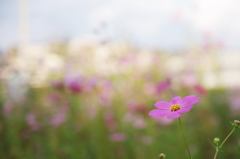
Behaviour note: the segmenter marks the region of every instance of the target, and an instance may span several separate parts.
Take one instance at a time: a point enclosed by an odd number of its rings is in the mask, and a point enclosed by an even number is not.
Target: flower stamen
[[[172,105],[170,109],[172,111],[176,111],[180,109],[180,105],[178,104],[174,104],[176,105]]]

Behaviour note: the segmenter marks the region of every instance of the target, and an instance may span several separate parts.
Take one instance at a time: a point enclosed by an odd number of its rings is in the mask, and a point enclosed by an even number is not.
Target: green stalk
[[[179,116],[178,120],[179,118],[179,121],[181,129],[182,134],[185,144],[187,148],[190,159],[192,159],[190,151],[186,141],[185,137],[182,126],[181,121]]]
[[[230,136],[234,131],[235,130],[235,126],[233,129],[225,139],[219,147],[219,149],[222,147],[225,142]]]
[[[234,131],[235,130],[235,126],[233,129],[224,140],[220,146],[218,147],[217,145],[216,150],[216,152],[214,156],[214,159],[216,159],[217,155],[219,151],[219,150],[230,136]]]

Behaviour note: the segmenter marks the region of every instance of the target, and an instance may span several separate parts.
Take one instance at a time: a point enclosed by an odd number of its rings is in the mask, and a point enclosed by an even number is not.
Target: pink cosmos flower
[[[158,118],[166,116],[170,119],[173,118],[178,118],[183,114],[181,113],[185,113],[191,110],[193,107],[195,103],[199,102],[200,98],[198,98],[194,95],[190,95],[182,99],[180,96],[174,97],[170,102],[170,103],[163,101],[156,102],[154,106],[158,108],[158,109],[153,110],[149,112],[149,115],[155,118]]]

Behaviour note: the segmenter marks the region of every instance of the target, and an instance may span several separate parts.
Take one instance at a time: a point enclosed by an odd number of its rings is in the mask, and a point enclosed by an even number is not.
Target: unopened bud
[[[162,152],[159,156],[160,159],[165,159],[166,157]]]
[[[218,138],[214,138],[213,141],[215,143],[217,143],[221,140]]]
[[[234,122],[235,124],[240,125],[240,121],[236,120],[234,120]]]
[[[240,128],[240,121],[236,120],[234,120],[234,124],[235,128]]]

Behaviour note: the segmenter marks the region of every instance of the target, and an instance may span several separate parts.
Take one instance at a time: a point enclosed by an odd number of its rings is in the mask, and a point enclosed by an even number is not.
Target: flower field
[[[185,159],[189,157],[181,135],[181,130],[177,119],[170,119],[166,117],[154,118],[148,115],[150,111],[155,109],[154,104],[159,101],[168,101],[177,96],[185,97],[189,95],[194,95],[200,98],[199,102],[195,104],[190,111],[181,115],[182,124],[188,145],[194,159],[209,159],[214,157],[215,149],[212,144],[214,138],[219,137],[221,143],[233,128],[229,121],[240,120],[240,87],[230,86],[223,82],[221,75],[224,68],[218,60],[217,49],[208,50],[194,49],[175,53],[171,53],[154,50],[146,50],[135,47],[128,43],[76,44],[55,43],[42,47],[27,48],[25,55],[16,54],[15,50],[10,50],[3,59],[5,64],[1,66],[0,105],[0,159],[121,159],[157,159],[160,153],[164,153],[167,159]],[[217,157],[219,159],[240,159],[240,132],[237,128],[223,146]],[[174,110],[181,109],[174,106]]]

